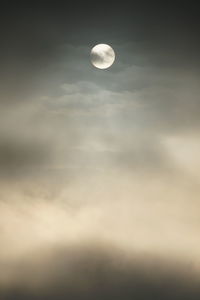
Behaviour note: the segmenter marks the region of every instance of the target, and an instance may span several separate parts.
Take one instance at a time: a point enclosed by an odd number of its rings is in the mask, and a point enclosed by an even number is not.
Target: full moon
[[[99,44],[92,48],[91,53],[91,61],[93,65],[97,68],[102,69],[106,69],[108,68],[114,63],[115,59],[115,53],[111,46],[110,46],[106,44]]]

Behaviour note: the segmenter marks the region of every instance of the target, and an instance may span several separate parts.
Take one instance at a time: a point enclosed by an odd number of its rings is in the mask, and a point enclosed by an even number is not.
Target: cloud
[[[154,257],[150,258],[145,258],[141,256],[131,257],[115,248],[107,246],[106,250],[104,245],[92,246],[94,245],[81,246],[77,246],[68,248],[62,247],[56,250],[52,249],[40,254],[39,257],[32,258],[32,262],[24,260],[20,263],[16,264],[15,268],[16,279],[1,290],[1,297],[8,299],[62,299],[67,297],[67,299],[122,299],[150,299],[148,297],[170,299],[199,299],[200,294],[197,274],[189,267],[177,261],[165,261]]]
[[[37,144],[37,146],[32,142],[21,143],[16,141],[10,140],[1,141],[0,146],[0,170],[1,176],[5,177],[10,176],[20,176],[21,173],[27,173],[31,172],[31,168],[36,168],[41,166],[42,163],[43,165],[47,159],[48,161],[48,152],[45,146]]]
[[[186,32],[181,37],[176,26],[170,32],[169,27],[177,23],[171,13],[169,19],[164,18],[159,29],[163,34],[158,34],[157,20],[146,15],[145,24],[140,27],[138,21],[143,14],[143,9],[137,18],[124,19],[122,27],[117,14],[115,23],[110,27],[110,17],[98,28],[91,20],[91,14],[83,28],[70,19],[70,27],[64,13],[58,16],[54,10],[49,16],[38,13],[29,19],[29,14],[24,15],[27,25],[12,27],[6,36],[7,41],[3,43],[4,53],[1,59],[0,149],[1,198],[0,203],[0,266],[1,298],[6,299],[108,299],[147,299],[151,298],[180,299],[198,299],[199,295],[196,270],[199,276],[199,187],[198,180],[200,169],[198,157],[199,141],[199,85],[198,54],[194,36],[189,39]],[[116,53],[116,60],[112,68],[102,71],[93,68],[88,54],[96,42],[105,42],[112,45]],[[124,253],[118,255],[119,247]],[[179,265],[177,257],[182,261]]]

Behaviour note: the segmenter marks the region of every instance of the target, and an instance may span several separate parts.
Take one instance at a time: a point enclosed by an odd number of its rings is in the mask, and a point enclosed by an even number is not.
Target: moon
[[[115,59],[115,53],[112,47],[106,44],[99,44],[95,46],[94,46],[91,51],[91,63],[97,68],[102,69],[106,69],[108,68],[114,63]]]

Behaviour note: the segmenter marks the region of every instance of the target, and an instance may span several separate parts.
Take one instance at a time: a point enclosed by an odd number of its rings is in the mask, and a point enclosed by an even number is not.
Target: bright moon
[[[101,69],[105,69],[109,68],[114,62],[115,60],[115,53],[113,49],[109,45],[105,44],[99,44],[92,48],[91,53],[91,61],[93,65],[97,68]]]

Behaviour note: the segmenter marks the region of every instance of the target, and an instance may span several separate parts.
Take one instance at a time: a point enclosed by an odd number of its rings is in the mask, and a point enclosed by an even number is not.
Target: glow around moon
[[[93,65],[97,68],[102,69],[106,69],[108,68],[114,63],[115,59],[115,53],[111,46],[110,46],[106,44],[99,44],[92,48],[91,53],[91,61]]]

